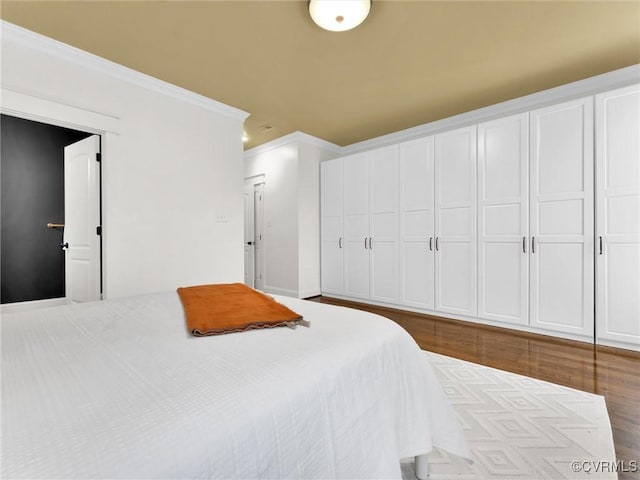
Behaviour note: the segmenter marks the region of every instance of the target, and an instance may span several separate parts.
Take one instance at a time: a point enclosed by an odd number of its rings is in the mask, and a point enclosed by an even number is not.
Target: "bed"
[[[421,464],[434,446],[468,457],[467,445],[455,415],[413,339],[399,326],[383,317],[351,309],[278,296],[274,298],[304,316],[311,327],[276,328],[209,337],[195,338],[186,331],[181,302],[175,292],[64,306],[4,315],[1,320],[2,372],[1,478],[122,478],[401,478],[399,459],[419,455]]]

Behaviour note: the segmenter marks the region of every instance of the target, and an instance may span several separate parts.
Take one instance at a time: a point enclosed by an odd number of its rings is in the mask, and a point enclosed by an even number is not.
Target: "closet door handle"
[[[368,249],[367,244],[367,237],[365,237],[364,240],[364,248],[367,249]]]
[[[601,235],[599,238],[599,254],[602,255],[603,253],[603,238]]]
[[[433,251],[433,244],[432,246],[433,241],[433,237],[430,237],[429,240],[429,250],[432,251]]]
[[[342,237],[339,237],[339,248],[342,249]]]
[[[369,249],[372,249],[372,237],[369,237]]]
[[[439,237],[436,237],[435,240],[435,245],[436,251],[439,251]]]
[[[522,238],[522,247],[523,253],[526,253],[526,238],[524,235]]]
[[[535,236],[533,236],[531,242],[531,246],[532,254],[535,254]]]

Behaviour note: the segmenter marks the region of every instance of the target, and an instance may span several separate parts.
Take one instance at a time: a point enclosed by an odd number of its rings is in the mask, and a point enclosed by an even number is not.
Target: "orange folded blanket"
[[[208,336],[257,329],[285,326],[294,326],[298,322],[302,321],[302,316],[276,301],[272,298],[243,284],[242,283],[206,285],[178,288],[177,291],[184,307],[188,330],[195,336]]]

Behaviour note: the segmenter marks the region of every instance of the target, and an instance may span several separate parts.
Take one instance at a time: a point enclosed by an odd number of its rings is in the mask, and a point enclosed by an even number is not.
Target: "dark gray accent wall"
[[[64,253],[59,246],[62,239],[62,230],[46,228],[47,223],[64,223],[64,147],[91,135],[87,133],[4,115],[0,116],[0,152],[1,202],[0,237],[1,303],[7,303],[65,297]]]

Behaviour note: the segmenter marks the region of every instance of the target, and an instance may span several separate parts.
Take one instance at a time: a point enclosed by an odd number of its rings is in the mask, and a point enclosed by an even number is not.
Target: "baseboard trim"
[[[305,290],[302,290],[298,292],[298,298],[304,299],[321,295],[321,293],[320,289],[309,289]]]
[[[597,344],[600,345],[622,349],[635,351],[640,353],[640,344],[637,343],[625,342],[613,340],[601,338],[597,338]]]
[[[278,295],[288,296],[289,297],[298,298],[298,292],[294,290],[286,289],[266,285],[265,284],[263,292]]]
[[[482,325],[490,327],[507,329],[513,331],[541,335],[547,337],[582,342],[591,346],[595,343],[593,338],[574,334],[528,327],[528,326],[512,324],[494,321],[481,318],[454,314],[432,310],[423,309],[404,305],[381,302],[365,299],[327,293],[321,294],[328,298],[333,298],[368,305],[372,305],[390,309],[415,313],[446,319],[462,321],[472,324]],[[629,349],[630,347],[624,347],[621,342],[616,345],[611,345],[620,348],[625,348]]]
[[[39,309],[63,305],[67,303],[65,296],[60,298],[48,299],[2,304],[0,307],[0,313],[5,314]]]

